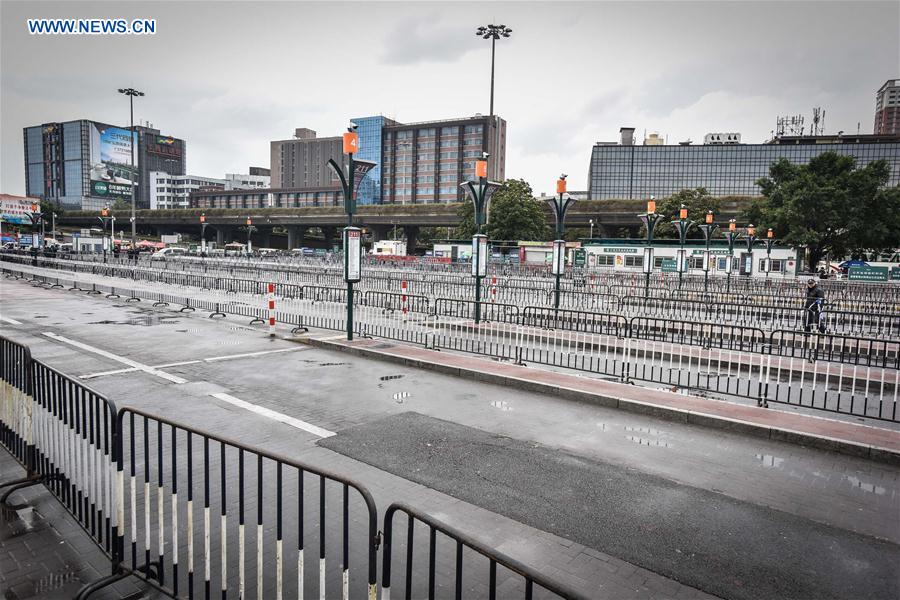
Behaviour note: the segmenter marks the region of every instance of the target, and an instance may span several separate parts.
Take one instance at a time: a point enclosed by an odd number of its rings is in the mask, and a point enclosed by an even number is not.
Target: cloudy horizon
[[[825,132],[872,133],[876,90],[888,79],[900,77],[900,3],[892,2],[552,2],[452,3],[150,2],[1,2],[0,7],[0,119],[2,155],[0,192],[25,195],[22,132],[23,127],[80,118],[127,126],[128,103],[115,89],[132,86],[148,94],[135,103],[135,122],[150,122],[163,133],[185,139],[188,174],[213,177],[246,172],[249,166],[269,166],[269,141],[290,138],[297,127],[309,127],[323,137],[338,134],[352,117],[382,114],[406,123],[489,113],[490,43],[474,36],[476,26],[499,21],[514,29],[511,39],[498,41],[495,112],[508,121],[507,178],[525,178],[537,193],[550,191],[559,172],[569,173],[572,189],[585,189],[591,148],[596,141],[617,141],[619,126],[636,127],[636,138],[655,131],[673,144],[688,139],[699,143],[707,132],[740,132],[744,142],[757,143],[770,138],[777,116],[803,114],[809,129],[813,106],[825,109]],[[29,36],[26,19],[37,18],[154,18],[158,32],[152,36]]]

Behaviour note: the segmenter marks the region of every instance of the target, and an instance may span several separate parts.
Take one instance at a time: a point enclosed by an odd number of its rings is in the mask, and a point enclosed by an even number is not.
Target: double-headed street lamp
[[[705,219],[705,223],[698,226],[704,236],[706,247],[703,258],[704,284],[704,292],[708,291],[708,278],[711,262],[710,242],[713,234],[717,227],[714,223],[714,215],[712,210],[708,210]]]
[[[469,181],[460,184],[473,201],[476,232],[472,241],[472,274],[475,279],[475,323],[480,323],[481,279],[486,276],[488,252],[487,245],[487,236],[483,234],[483,228],[486,223],[491,196],[502,184],[488,181],[488,168],[487,161],[489,154],[484,151],[481,158],[475,160],[477,182]]]
[[[766,259],[765,268],[766,278],[768,278],[771,270],[771,252],[772,248],[776,242],[774,238],[774,233],[772,228],[768,228],[766,237],[763,241],[765,245],[766,251]]]
[[[204,257],[206,256],[206,248],[205,231],[208,224],[206,221],[205,213],[201,213],[199,218],[201,227],[201,256]]]
[[[685,246],[686,236],[688,231],[694,222],[687,220],[688,215],[688,211],[685,205],[681,203],[679,214],[679,220],[670,222],[676,229],[679,235],[680,247],[677,253],[677,268],[679,279],[679,289],[681,289],[683,276],[686,264]]]
[[[729,229],[724,234],[728,243],[728,255],[726,263],[726,274],[727,278],[726,285],[726,292],[730,292],[730,282],[733,265],[734,244],[741,234],[736,231],[736,222],[733,217],[729,222]]]
[[[644,250],[643,265],[643,270],[645,274],[645,298],[649,297],[649,291],[650,275],[652,271],[654,258],[653,245],[653,233],[658,223],[663,219],[663,215],[656,213],[656,204],[655,199],[652,195],[647,203],[647,213],[637,216],[645,226],[647,234],[647,245]]]
[[[553,243],[552,264],[551,272],[555,277],[555,308],[558,309],[560,304],[560,279],[565,270],[565,242],[564,238],[565,228],[565,216],[568,209],[576,200],[570,196],[566,199],[566,174],[562,174],[557,182],[557,196],[550,200],[556,220],[556,238]]]
[[[756,232],[755,227],[751,224],[747,226],[746,235],[746,240],[748,251],[747,261],[745,264],[745,269],[747,277],[752,277],[753,261],[753,247],[757,238],[755,234]]]
[[[110,216],[109,206],[104,206],[101,210],[101,216],[98,217],[103,227],[104,242],[103,243],[103,252],[104,262],[107,262],[107,251],[108,247],[106,231],[107,227],[107,223],[114,218]]]
[[[136,184],[135,180],[136,176],[134,164],[135,140],[134,121],[133,98],[137,96],[142,98],[145,94],[132,88],[119,88],[118,92],[129,97],[130,111],[130,130],[131,138],[130,142],[131,158],[130,170],[132,183],[131,188],[131,244],[132,250],[136,250],[136,199],[135,192]]]
[[[496,41],[502,37],[509,38],[513,30],[502,24],[499,25],[489,24],[490,25],[477,27],[476,35],[484,39],[491,39],[492,44],[491,65],[490,111],[490,116],[493,117],[494,112],[493,108],[494,104],[494,77],[495,55],[495,47]]]
[[[346,175],[338,163],[333,159],[329,159],[326,164],[335,172],[341,183],[344,201],[344,206],[347,217],[347,226],[343,231],[344,269],[344,277],[347,284],[347,341],[353,341],[353,283],[361,281],[361,252],[362,230],[353,226],[353,215],[356,211],[356,188],[357,174],[359,182],[377,163],[364,160],[354,160],[354,156],[359,150],[359,138],[357,132],[358,125],[352,123],[342,138],[343,153],[348,155],[348,169]]]

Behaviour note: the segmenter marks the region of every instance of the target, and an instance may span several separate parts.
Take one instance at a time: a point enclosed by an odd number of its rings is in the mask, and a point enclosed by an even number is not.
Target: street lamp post
[[[565,240],[563,239],[565,231],[565,216],[568,209],[576,201],[571,196],[565,199],[566,191],[566,174],[562,174],[557,182],[557,196],[553,198],[551,202],[556,220],[556,239],[553,243],[552,266],[551,270],[555,277],[555,308],[558,309],[560,304],[560,279],[565,270]]]
[[[133,99],[136,96],[142,97],[145,94],[132,88],[119,88],[118,92],[129,97],[130,111],[130,128],[131,138],[130,142],[131,154],[131,176],[132,180],[131,191],[131,246],[133,251],[136,250],[136,211],[135,178],[134,155],[135,147]]]
[[[106,206],[101,209],[101,216],[97,218],[100,220],[103,227],[103,234],[104,238],[103,245],[103,253],[104,263],[107,262],[107,233],[106,235],[107,224],[110,219],[108,206]]]
[[[769,228],[767,231],[766,239],[763,240],[766,250],[766,259],[765,268],[766,278],[768,278],[771,270],[771,252],[772,248],[776,242],[774,238],[774,233],[772,228]]]
[[[733,268],[733,262],[734,244],[741,234],[736,231],[736,221],[732,218],[729,222],[729,229],[724,234],[728,243],[728,256],[726,264],[726,274],[727,278],[726,285],[726,292],[730,292],[730,281]]]
[[[374,162],[362,160],[354,160],[354,155],[359,151],[359,138],[356,132],[358,125],[351,123],[351,127],[342,135],[343,153],[348,155],[348,170],[346,176],[340,165],[333,159],[328,159],[327,164],[337,175],[341,183],[344,200],[344,206],[347,217],[347,225],[344,229],[343,236],[344,262],[344,275],[347,286],[347,341],[353,341],[353,283],[361,281],[361,252],[362,230],[353,226],[353,215],[356,211],[356,189],[355,185],[357,170],[361,180],[369,170],[375,166]]]
[[[645,226],[647,231],[647,246],[644,250],[643,268],[645,275],[645,298],[649,298],[649,290],[650,276],[653,266],[653,233],[658,223],[663,219],[663,215],[656,213],[656,204],[655,199],[652,195],[647,203],[647,213],[637,216]]]
[[[706,247],[703,259],[704,283],[704,292],[708,292],[708,278],[711,262],[710,244],[712,235],[717,227],[713,222],[714,218],[713,211],[708,209],[705,219],[705,223],[698,226],[704,236]]]
[[[201,213],[200,217],[201,231],[201,257],[206,257],[206,248],[205,231],[208,224],[206,221],[205,213]]]
[[[252,218],[248,216],[246,221],[247,239],[247,256],[249,257],[252,250],[251,233],[257,229],[252,223]]]
[[[493,117],[494,113],[494,77],[495,55],[495,47],[496,41],[502,37],[509,38],[513,30],[502,24],[499,25],[489,24],[490,25],[477,27],[476,35],[484,39],[491,39],[492,44],[491,65],[490,111],[490,116]]]
[[[680,245],[677,258],[677,268],[679,279],[679,289],[681,289],[686,260],[685,251],[685,244],[687,232],[693,224],[693,221],[687,221],[688,211],[685,205],[681,203],[679,214],[679,219],[671,222],[676,229],[679,235]]]
[[[461,185],[471,198],[474,204],[474,212],[476,231],[472,241],[472,274],[475,279],[475,324],[480,323],[481,279],[486,276],[487,266],[487,236],[483,234],[483,228],[487,218],[490,199],[494,192],[501,184],[488,181],[487,175],[488,171],[487,166],[488,152],[483,152],[481,158],[475,160],[477,182],[471,181],[464,182]]]
[[[593,234],[594,220],[590,218],[589,223],[590,228],[589,233],[589,239],[593,239]]]
[[[32,224],[32,255],[33,259],[32,264],[36,266],[37,264],[37,250],[41,244],[43,236],[41,236],[41,241],[35,240],[38,236],[38,223],[43,227],[43,216],[38,203],[32,203],[30,217]]]
[[[749,255],[745,267],[747,277],[751,277],[753,268],[753,247],[756,241],[755,228],[751,223],[747,228],[746,233],[746,241]]]

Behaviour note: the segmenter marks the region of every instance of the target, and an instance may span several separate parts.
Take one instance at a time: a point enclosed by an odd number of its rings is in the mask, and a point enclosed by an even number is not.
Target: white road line
[[[79,376],[79,379],[91,379],[104,376],[120,374],[138,371],[140,370],[136,368],[127,368],[125,369],[120,369],[101,372],[88,374]]]
[[[211,396],[220,400],[256,413],[308,432],[322,438],[334,436],[335,432],[330,431],[312,424],[266,408],[250,403],[225,393],[212,393]]]
[[[147,365],[122,357],[116,355],[106,351],[81,342],[75,341],[51,332],[44,332],[43,336],[68,344],[86,351],[91,352],[120,363],[177,384],[182,384],[187,383],[187,380],[164,372]]]
[[[290,352],[300,350],[303,348],[287,348],[285,349],[271,350],[247,353],[214,357],[204,359],[204,362],[212,362],[233,359],[266,355],[270,354]]]
[[[288,348],[283,349],[222,356],[156,365],[149,368],[157,370],[166,368],[196,364],[203,362],[214,362],[242,358],[297,351],[307,349],[305,348]],[[144,370],[138,367],[130,367],[132,368],[118,369],[88,374],[79,376],[79,379],[85,380],[112,375],[127,373]]]
[[[21,322],[11,318],[7,317],[0,316],[0,321],[8,322],[9,323],[13,325],[22,325],[22,323]]]

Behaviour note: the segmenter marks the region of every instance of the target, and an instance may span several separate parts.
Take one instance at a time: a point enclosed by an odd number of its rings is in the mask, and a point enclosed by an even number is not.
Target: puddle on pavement
[[[512,411],[513,408],[507,401],[495,400],[490,402],[490,406],[505,411]]]
[[[36,597],[45,597],[45,595],[61,588],[71,581],[80,581],[78,574],[79,569],[72,566],[65,566],[62,570],[57,572],[48,574],[33,583],[33,592]]]
[[[183,333],[187,333],[191,334],[200,333],[201,329],[197,328],[194,328],[190,329],[182,329],[176,330],[176,332]]]
[[[853,476],[844,476],[844,479],[851,484],[853,488],[869,493],[873,493],[877,495],[883,495],[887,492],[885,488],[871,483],[864,482]]]
[[[610,426],[605,423],[600,422],[602,423],[597,423],[597,426],[600,431],[608,431],[610,430]]]
[[[350,363],[344,362],[326,362],[324,363],[318,363],[318,366],[340,366],[347,365]]]
[[[5,526],[4,534],[0,539],[16,537],[26,534],[34,530],[38,523],[40,518],[30,505],[24,505],[0,508],[0,520]]]
[[[114,325],[148,326],[165,325],[175,325],[180,322],[176,316],[158,315],[145,315],[138,317],[129,319],[124,321],[110,320],[104,320],[86,323],[89,324]]]
[[[46,315],[37,315],[32,318],[39,319],[48,318],[48,316]]]
[[[784,462],[784,458],[766,454],[755,454],[755,458],[761,462],[763,466],[771,468],[780,468]]]
[[[399,392],[392,395],[392,397],[398,404],[402,404],[405,400],[405,399],[410,397],[412,395],[408,392]]]
[[[404,377],[404,375],[386,375],[388,376],[383,376],[378,378],[382,381],[386,381],[399,379]]]
[[[228,346],[233,345],[239,345],[245,342],[242,340],[220,340],[215,343],[218,345]]]
[[[638,436],[626,435],[625,438],[631,442],[636,443],[640,445],[651,446],[663,447],[667,448],[671,446],[667,441],[658,439],[645,438]]]

